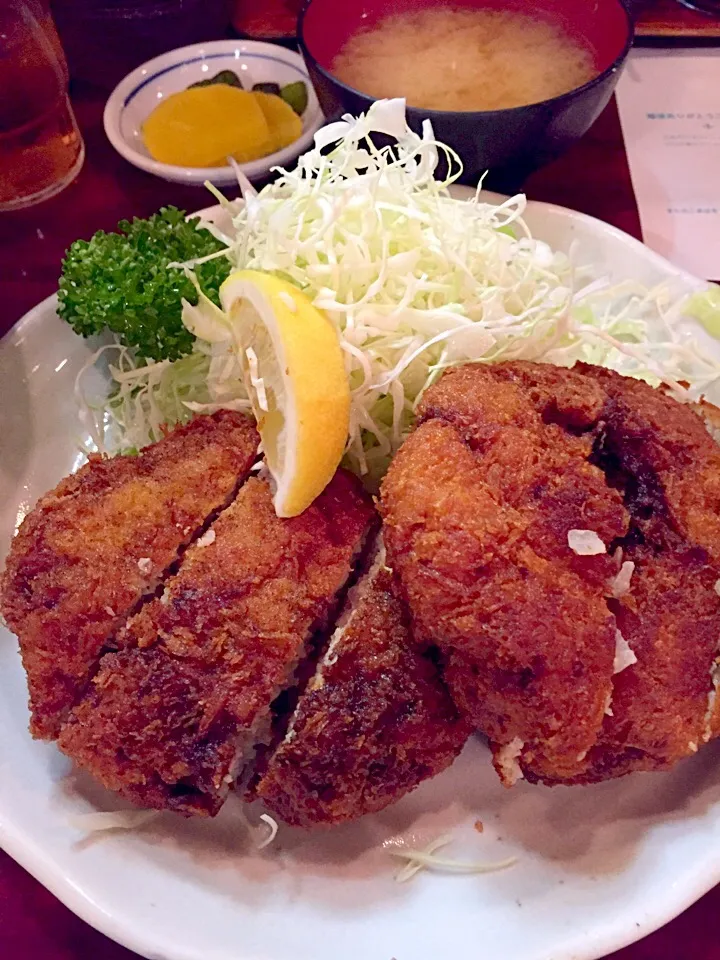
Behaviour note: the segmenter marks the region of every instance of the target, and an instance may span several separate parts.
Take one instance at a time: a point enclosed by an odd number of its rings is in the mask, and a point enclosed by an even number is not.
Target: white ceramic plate
[[[171,960],[435,960],[447,957],[501,960],[591,960],[637,939],[669,920],[720,880],[720,747],[711,745],[667,774],[639,775],[593,787],[548,789],[521,783],[508,792],[499,785],[482,744],[473,741],[453,768],[384,813],[332,831],[304,831],[282,827],[273,847],[255,853],[232,801],[215,821],[191,822],[163,814],[140,831],[87,838],[67,820],[73,813],[119,808],[116,800],[84,778],[72,776],[69,762],[51,745],[33,742],[27,733],[26,686],[13,636],[0,630],[0,839],[6,850],[79,915],[99,929],[148,958]],[[14,528],[39,495],[79,464],[73,382],[91,349],[57,318],[52,297],[31,311],[0,344],[1,542],[4,548]],[[665,279],[680,292],[703,285],[619,232],[580,214],[531,202],[527,218],[536,234],[562,249],[577,240],[580,256],[601,261],[617,277],[632,275],[648,283]],[[502,873],[475,878],[424,874],[405,886],[393,882],[398,866],[382,845],[398,835],[423,845],[445,831],[457,838],[448,852],[461,858],[496,859],[517,854],[518,865]],[[473,827],[477,819],[485,825],[482,835]]]
[[[255,83],[274,82],[280,85],[302,80],[308,90],[308,105],[302,116],[302,135],[285,149],[239,166],[249,179],[257,179],[266,175],[273,166],[290,166],[295,159],[310,147],[315,133],[325,121],[302,56],[277,44],[247,40],[220,40],[180,48],[161,55],[140,66],[125,77],[111,93],[104,110],[104,129],[114,148],[128,161],[141,169],[170,181],[199,185],[208,180],[219,186],[236,185],[237,181],[233,167],[196,168],[160,163],[149,155],[142,136],[142,124],[162,98],[186,89],[190,84],[213,76],[222,70],[231,70],[240,77],[245,89],[250,90]]]

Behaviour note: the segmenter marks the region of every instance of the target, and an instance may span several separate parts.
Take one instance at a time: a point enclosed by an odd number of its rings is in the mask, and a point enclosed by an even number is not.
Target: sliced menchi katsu
[[[718,733],[717,665],[720,630],[720,450],[694,408],[645,383],[581,363],[570,371],[540,364],[513,362],[456,369],[428,392],[420,407],[420,424],[393,462],[383,487],[383,510],[390,558],[411,607],[417,634],[439,645],[445,660],[445,678],[457,703],[489,737],[499,775],[508,785],[521,776],[551,784],[596,782],[637,770],[664,770]]]
[[[443,656],[445,679],[458,706],[490,740],[498,773],[508,786],[527,769],[540,778],[562,778],[579,774],[601,728],[612,688],[616,625],[605,599],[605,583],[616,571],[610,555],[578,556],[568,546],[568,530],[590,529],[606,543],[627,532],[628,517],[619,492],[609,487],[601,469],[589,462],[593,438],[582,432],[593,424],[602,407],[603,391],[568,371],[528,364],[468,365],[449,372],[426,395],[419,409],[420,423],[396,456],[382,485],[382,509],[389,564],[397,574],[418,641],[438,646]]]
[[[175,810],[187,814],[214,814],[219,810],[236,776],[254,756],[256,746],[271,737],[273,703],[282,691],[295,683],[298,667],[311,652],[318,634],[327,629],[377,516],[371,501],[356,478],[341,469],[314,503],[299,516],[282,520],[275,515],[270,487],[265,479],[251,478],[203,537],[186,551],[179,572],[166,583],[163,595],[144,606],[119,635],[119,652],[106,655],[82,702],[73,711],[60,736],[60,748],[107,787],[146,807]]]
[[[633,771],[666,769],[683,757],[693,755],[703,743],[718,733],[713,678],[720,637],[720,598],[716,592],[720,576],[720,450],[700,416],[689,404],[682,404],[661,390],[597,367],[582,366],[582,374],[602,387],[605,397],[592,456],[623,495],[631,520],[628,534],[615,543],[629,576],[608,602],[615,615],[618,629],[632,652],[634,662],[614,677],[613,697],[596,744],[589,753],[581,782],[598,781]]]
[[[142,601],[154,591],[185,548],[232,499],[257,457],[259,439],[253,423],[241,414],[224,411],[196,418],[134,456],[91,457],[88,463],[43,497],[23,522],[11,546],[0,588],[0,605],[8,627],[17,634],[29,685],[32,734],[43,739],[55,738],[70,709],[81,696],[104,652],[114,647],[117,632]]]
[[[254,791],[270,811],[292,825],[336,824],[379,811],[448,767],[460,752],[472,729],[459,715],[432,656],[415,645],[410,632],[407,615],[395,592],[391,572],[384,564],[384,548],[379,546],[375,562],[349,593],[346,604],[328,646],[293,715],[286,736],[270,757]]]

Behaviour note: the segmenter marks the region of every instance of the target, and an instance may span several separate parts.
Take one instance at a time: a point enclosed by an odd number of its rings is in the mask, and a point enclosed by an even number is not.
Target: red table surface
[[[77,237],[89,238],[97,229],[113,229],[120,218],[148,215],[164,204],[175,204],[191,211],[207,205],[212,200],[204,190],[170,184],[134,169],[114,152],[102,130],[103,93],[87,89],[75,91],[74,102],[87,147],[87,161],[77,181],[57,198],[25,211],[0,216],[0,335],[6,332],[24,313],[55,290],[63,250]],[[9,960],[129,960],[136,955],[119,947],[75,917],[7,856],[0,853],[0,957]],[[530,179],[526,190],[532,198],[554,202],[591,214],[639,237],[639,223],[615,106],[613,102],[588,134],[568,154]],[[720,887],[662,930],[613,956],[618,960],[720,960],[720,941],[716,933],[720,904]]]

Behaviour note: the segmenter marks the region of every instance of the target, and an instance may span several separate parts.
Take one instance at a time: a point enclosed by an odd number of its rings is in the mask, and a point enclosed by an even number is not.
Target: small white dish
[[[487,748],[474,738],[453,767],[382,813],[330,830],[305,831],[282,826],[274,845],[258,852],[242,826],[235,797],[212,822],[164,814],[140,830],[87,837],[72,818],[92,811],[118,809],[119,801],[73,770],[54,745],[31,740],[27,727],[27,689],[15,638],[0,625],[0,845],[79,916],[143,957],[168,960],[435,960],[453,956],[474,960],[594,960],[655,930],[720,881],[720,740],[666,773],[640,774],[587,787],[541,787],[522,782],[507,791],[493,772]],[[14,530],[38,498],[83,461],[78,444],[88,440],[78,422],[74,394],[75,377],[96,349],[57,317],[54,296],[38,305],[0,342],[1,422],[0,492],[0,565]],[[630,277],[650,286],[663,282],[677,295],[707,286],[620,231],[583,214],[531,201],[524,216],[535,236],[566,252],[575,245],[579,262],[596,262],[614,281]],[[398,866],[384,846],[400,835],[418,848],[447,832],[454,838],[448,855],[464,859],[494,860],[517,855],[517,866],[501,873],[472,877],[425,873],[405,886],[393,882]],[[689,328],[717,358],[720,346],[689,320]],[[94,370],[91,392],[108,385],[102,370]],[[225,211],[215,208],[201,212],[206,219],[221,220]]]
[[[302,57],[298,53],[271,43],[240,40],[220,40],[176,49],[150,60],[127,75],[112,92],[104,109],[104,129],[113,147],[134,166],[170,181],[200,186],[207,180],[219,186],[234,185],[237,181],[232,166],[202,168],[171,165],[154,160],[144,145],[141,125],[161,100],[223,70],[229,69],[236,73],[249,91],[255,83],[274,82],[282,85],[299,80],[306,82],[309,102],[302,118],[304,131],[295,142],[280,151],[239,166],[249,179],[260,179],[275,166],[288,166],[311,145],[315,133],[325,121]]]

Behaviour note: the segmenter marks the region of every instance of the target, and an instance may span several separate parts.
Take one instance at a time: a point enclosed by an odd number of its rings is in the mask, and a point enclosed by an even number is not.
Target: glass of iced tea
[[[0,0],[0,212],[22,208],[54,196],[75,178],[84,161],[84,145],[69,101],[67,68],[62,50],[45,0]]]

